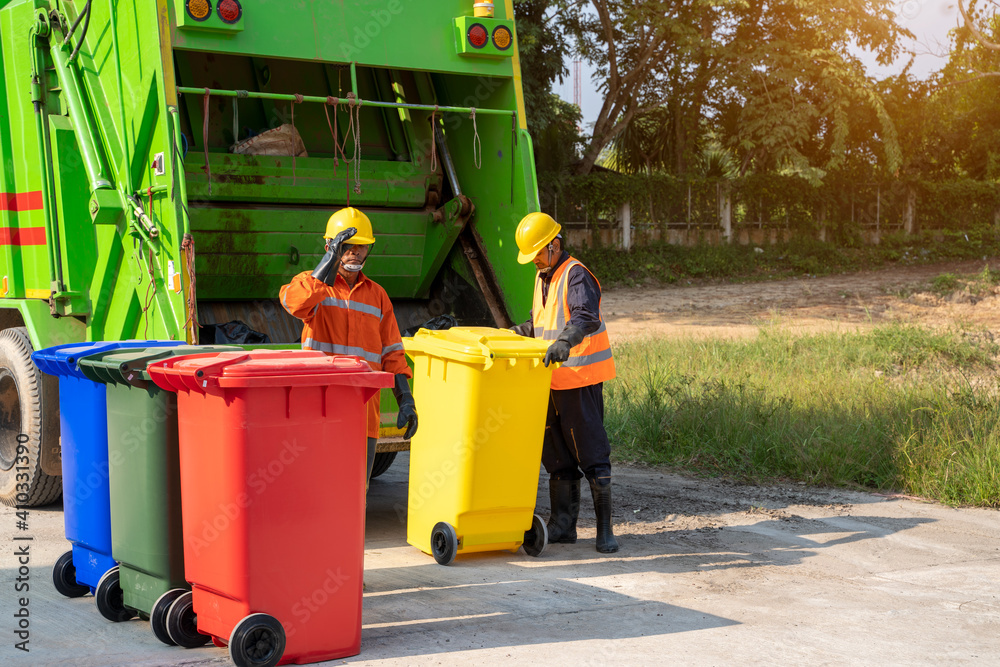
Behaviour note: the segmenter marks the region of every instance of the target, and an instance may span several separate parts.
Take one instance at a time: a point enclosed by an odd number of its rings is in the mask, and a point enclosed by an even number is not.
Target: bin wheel
[[[199,633],[197,629],[197,617],[193,608],[193,594],[189,591],[184,591],[171,604],[166,615],[166,628],[168,636],[175,644],[184,648],[196,648],[205,645],[210,639],[209,635]]]
[[[70,598],[74,598],[83,596],[90,592],[90,588],[86,585],[80,584],[76,581],[76,573],[72,558],[72,551],[68,551],[59,557],[53,568],[53,582],[56,589],[61,595]]]
[[[237,667],[275,667],[283,656],[286,644],[285,632],[280,622],[274,617],[264,613],[256,613],[243,618],[234,628],[229,639],[228,646],[230,658]]]
[[[160,641],[169,646],[175,646],[176,642],[170,638],[167,628],[167,618],[170,608],[174,601],[186,592],[184,589],[172,589],[161,595],[153,604],[150,615],[150,626],[153,633]]]
[[[120,585],[120,578],[119,567],[115,566],[107,571],[100,579],[94,595],[99,612],[108,620],[114,622],[122,622],[127,621],[135,617],[138,612],[125,606],[123,600],[123,592]]]
[[[431,544],[432,554],[437,562],[442,565],[450,565],[454,560],[457,554],[458,546],[458,541],[456,532],[453,526],[446,522],[439,522],[434,526],[431,536]]]
[[[27,507],[45,505],[56,501],[62,493],[62,475],[46,473],[42,467],[43,453],[59,447],[58,379],[41,373],[30,357],[33,350],[26,327],[14,327],[0,331],[0,505]]]
[[[397,452],[382,452],[380,453],[376,453],[373,462],[372,472],[369,479],[373,479],[381,475],[387,471],[396,458]]]
[[[546,523],[535,513],[532,520],[532,528],[524,532],[524,539],[522,546],[526,554],[533,557],[540,557],[545,550],[548,542],[548,535]]]

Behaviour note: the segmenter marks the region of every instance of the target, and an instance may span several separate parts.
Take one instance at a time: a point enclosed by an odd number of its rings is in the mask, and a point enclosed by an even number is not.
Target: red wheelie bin
[[[392,374],[372,371],[362,359],[298,350],[268,351],[218,353],[167,359],[149,365],[148,374],[159,387],[177,392],[185,574],[193,592],[190,605],[168,612],[167,623],[195,624],[198,632],[211,636],[218,647],[228,645],[231,658],[239,666],[267,667],[286,662],[309,663],[356,655],[360,650],[364,533],[367,403],[379,390],[393,385]]]

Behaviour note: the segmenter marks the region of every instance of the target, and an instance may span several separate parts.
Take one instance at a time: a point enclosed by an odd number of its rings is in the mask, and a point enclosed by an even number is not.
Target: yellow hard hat
[[[357,229],[357,233],[344,242],[348,244],[359,245],[370,245],[375,243],[372,225],[369,218],[362,212],[352,207],[347,207],[336,212],[329,218],[324,238],[331,239],[343,230],[353,227]]]
[[[559,234],[561,227],[552,217],[544,213],[536,212],[529,214],[522,219],[518,226],[515,236],[516,243],[519,249],[518,262],[524,265],[532,262],[537,253],[548,245]]]

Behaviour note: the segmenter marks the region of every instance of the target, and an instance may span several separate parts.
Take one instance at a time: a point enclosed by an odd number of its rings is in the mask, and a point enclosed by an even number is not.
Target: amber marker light
[[[187,0],[186,5],[186,9],[189,16],[193,19],[199,21],[204,21],[210,16],[212,7],[209,0]]]
[[[501,50],[506,50],[512,45],[512,35],[509,29],[504,26],[498,26],[493,32],[492,37],[494,45]]]

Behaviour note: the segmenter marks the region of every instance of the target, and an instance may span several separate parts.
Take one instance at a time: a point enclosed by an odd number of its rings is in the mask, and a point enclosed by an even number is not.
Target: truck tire
[[[383,452],[375,454],[370,478],[373,479],[381,475],[387,471],[396,457],[397,452]]]
[[[0,503],[9,506],[39,506],[55,502],[61,494],[61,475],[47,475],[41,468],[41,454],[44,447],[59,440],[57,405],[42,405],[43,384],[46,380],[31,359],[32,347],[26,328],[18,327],[0,331]],[[18,459],[18,444],[22,445],[22,459]],[[50,410],[51,414],[43,414],[44,409]]]

